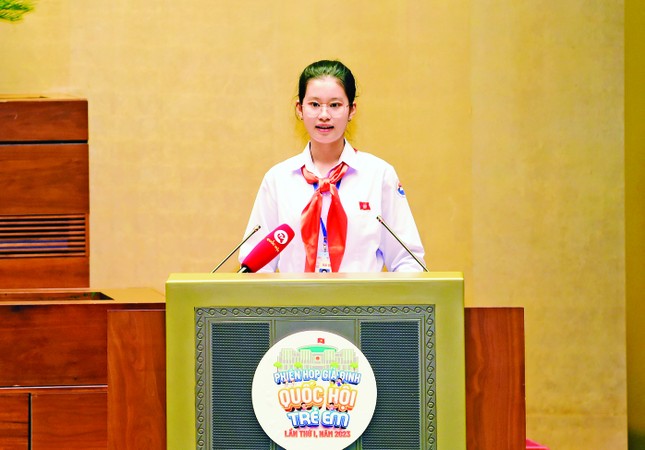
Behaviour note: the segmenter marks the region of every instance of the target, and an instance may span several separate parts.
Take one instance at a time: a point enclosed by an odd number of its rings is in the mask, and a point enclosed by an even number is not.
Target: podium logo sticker
[[[274,442],[288,450],[304,449],[313,450],[343,450],[362,435],[371,420],[375,409],[377,392],[375,377],[368,361],[359,349],[343,337],[324,331],[305,331],[290,335],[275,344],[263,357],[256,370],[252,387],[252,401],[255,414],[264,431]]]

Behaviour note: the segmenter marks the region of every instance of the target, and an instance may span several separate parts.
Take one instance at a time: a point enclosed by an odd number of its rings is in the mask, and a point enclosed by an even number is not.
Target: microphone
[[[410,250],[394,232],[385,222],[381,216],[378,214],[376,218],[386,229],[400,244],[414,259],[423,269],[425,272],[429,272],[429,271],[422,261]]]
[[[235,248],[210,272],[213,273],[219,269],[237,250],[252,236],[262,227],[260,225],[256,225],[253,229]]]
[[[261,269],[274,259],[291,241],[294,236],[294,231],[288,224],[282,224],[271,232],[255,246],[251,252],[245,258],[242,263],[238,273],[252,273]]]

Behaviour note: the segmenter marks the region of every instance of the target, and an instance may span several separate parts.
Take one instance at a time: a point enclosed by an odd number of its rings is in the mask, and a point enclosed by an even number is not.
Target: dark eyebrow
[[[311,97],[304,100],[311,101],[315,101],[322,102],[322,100],[318,97]],[[341,102],[344,100],[341,98],[332,98],[327,102]]]

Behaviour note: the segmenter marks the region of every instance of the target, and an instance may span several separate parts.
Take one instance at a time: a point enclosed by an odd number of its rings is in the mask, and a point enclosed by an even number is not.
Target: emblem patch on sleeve
[[[369,202],[367,202],[359,201],[359,206],[360,210],[365,211],[371,210],[371,208]]]
[[[405,192],[399,180],[397,183],[397,192],[401,197],[405,198]]]

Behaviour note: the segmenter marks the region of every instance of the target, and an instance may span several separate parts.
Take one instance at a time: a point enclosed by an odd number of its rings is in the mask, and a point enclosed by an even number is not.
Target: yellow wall
[[[524,306],[526,319],[526,383],[528,418],[528,434],[556,449],[617,449],[625,447],[625,307],[623,105],[623,9],[616,3],[568,0],[557,2],[473,2],[472,40],[473,156],[472,174],[474,303],[487,305],[508,304]]]
[[[269,166],[301,150],[305,135],[292,113],[298,74],[305,65],[320,58],[340,58],[352,68],[359,82],[358,112],[350,137],[356,147],[382,156],[397,168],[416,217],[432,269],[465,272],[467,304],[524,306],[526,318],[528,436],[555,449],[626,448],[624,190],[623,120],[623,3],[564,0],[550,4],[510,0],[496,2],[395,0],[315,3],[292,0],[272,2],[226,0],[193,2],[60,0],[43,2],[19,24],[0,23],[0,93],[70,93],[88,98],[90,107],[91,209],[91,278],[93,287],[150,286],[162,290],[169,272],[210,271],[240,239],[261,177]],[[235,271],[234,260],[220,270]]]
[[[626,22],[625,26],[626,48],[626,67],[625,80],[626,98],[625,107],[626,129],[625,133],[626,181],[626,236],[627,354],[629,445],[630,450],[645,450],[645,354],[644,350],[645,336],[645,328],[642,321],[645,316],[645,230],[645,127],[644,121],[645,103],[645,45],[645,11],[640,2],[632,1],[626,4]]]

